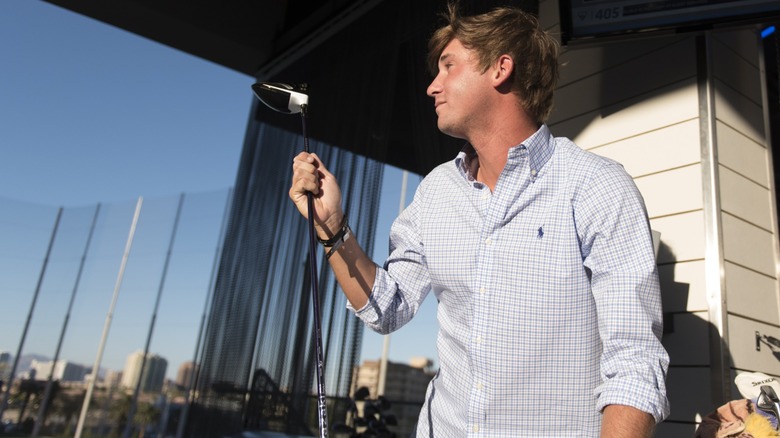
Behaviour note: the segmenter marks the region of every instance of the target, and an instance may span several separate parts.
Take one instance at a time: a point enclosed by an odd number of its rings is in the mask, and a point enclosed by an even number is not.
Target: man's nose
[[[430,84],[427,89],[427,95],[431,97],[433,97],[442,90],[439,84],[438,77],[437,75]]]

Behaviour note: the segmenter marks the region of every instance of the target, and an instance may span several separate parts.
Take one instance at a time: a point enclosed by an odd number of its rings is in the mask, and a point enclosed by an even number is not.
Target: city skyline
[[[54,359],[45,355],[33,352],[22,355],[24,362],[20,361],[20,363],[29,362],[31,365],[20,371],[17,371],[17,378],[21,375],[42,365],[46,367],[46,372],[42,374],[36,371],[35,380],[46,380]],[[119,372],[123,372],[127,367],[127,359],[139,353],[143,352],[139,350],[129,354],[125,359],[125,363],[123,367],[116,369],[101,367],[99,376],[104,379],[108,375]],[[91,370],[92,364],[81,363],[70,360],[66,358],[61,358],[57,360],[57,364],[71,364],[80,366],[86,369],[86,374],[91,374]],[[194,363],[190,360],[181,363],[176,366],[173,371],[178,374],[182,366]],[[9,362],[14,360],[13,354],[7,351],[0,350],[0,359],[3,354],[8,354]],[[158,357],[167,360],[164,356],[153,352],[149,352],[149,356]],[[55,369],[54,374],[54,380],[58,380],[57,374],[62,373]],[[166,373],[165,379],[176,382],[177,378],[170,379]],[[4,361],[0,361],[0,365],[4,364]],[[0,371],[4,370],[0,367]]]
[[[149,343],[149,351],[159,351],[175,363],[192,360],[219,245],[219,235],[229,192],[223,191],[184,195],[180,218],[177,213],[180,196],[143,199],[130,250],[125,260],[125,251],[137,202],[64,209],[57,227],[53,215],[48,214],[38,222],[50,222],[46,227],[28,226],[37,216],[29,213],[22,215],[27,221],[16,226],[8,223],[7,213],[21,209],[5,200],[0,218],[6,225],[0,230],[3,240],[19,241],[14,250],[0,249],[0,256],[6,268],[15,271],[15,276],[0,279],[1,292],[7,315],[0,323],[4,335],[0,341],[0,348],[16,355],[24,327],[28,323],[22,355],[32,353],[54,358],[65,321],[67,326],[58,359],[65,359],[94,368],[98,352],[102,348],[100,368],[122,369],[125,356]],[[51,254],[45,253],[52,237]],[[96,216],[94,231],[89,231]]]

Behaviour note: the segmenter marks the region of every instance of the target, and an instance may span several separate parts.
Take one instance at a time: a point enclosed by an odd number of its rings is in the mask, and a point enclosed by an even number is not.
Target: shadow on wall
[[[718,387],[717,371],[711,367],[713,350],[710,346],[712,337],[715,346],[721,350],[727,359],[729,377],[732,361],[727,343],[719,335],[717,328],[708,321],[708,310],[703,284],[700,291],[691,291],[691,283],[685,281],[703,270],[704,261],[678,261],[669,246],[661,241],[658,257],[658,265],[662,295],[664,318],[664,332],[662,341],[670,356],[670,365],[667,377],[667,392],[671,407],[671,413],[668,419],[657,428],[656,436],[671,437],[692,437],[698,421],[724,403],[741,397],[732,382],[730,399],[725,399]]]
[[[697,105],[681,105],[681,102],[690,102],[689,90],[695,89],[700,71],[706,75],[704,61],[698,54],[705,52],[704,42],[692,34],[680,34],[671,36],[639,37],[596,45],[569,46],[562,52],[559,84],[555,94],[555,106],[549,122],[556,135],[582,140],[585,148],[600,146],[600,140],[614,141],[627,124],[635,124],[642,130],[653,130],[698,116]],[[754,69],[744,65],[749,63],[734,54],[748,51],[747,58],[754,54],[746,48],[755,47],[755,34],[748,30],[726,30],[712,33],[711,48],[717,55],[712,58],[714,77],[726,76],[731,83],[747,84],[739,93],[728,87],[718,87],[719,105],[725,114],[738,118],[743,130],[754,133],[764,132],[760,114],[761,96],[760,85]]]
[[[674,95],[695,85],[696,72],[694,39],[689,36],[675,36],[671,37],[637,38],[594,46],[569,46],[561,56],[562,65],[559,84],[555,97],[555,104],[550,124],[558,126],[557,135],[564,135],[570,138],[604,138],[612,142],[611,136],[625,129],[608,123],[612,120],[622,125],[633,120],[641,127],[664,122],[660,120],[654,121],[647,119],[649,109],[661,98]],[[596,122],[603,133],[590,134],[591,126]],[[580,145],[589,148],[599,144]]]

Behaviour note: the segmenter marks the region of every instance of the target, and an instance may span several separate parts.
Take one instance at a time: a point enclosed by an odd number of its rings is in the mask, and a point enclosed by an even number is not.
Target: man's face
[[[459,40],[453,39],[443,50],[438,63],[439,72],[427,89],[427,94],[433,98],[438,118],[437,127],[444,133],[457,138],[468,139],[469,133],[473,127],[479,126],[480,119],[485,113],[482,109],[486,104],[485,100],[487,87],[491,87],[488,74],[480,71],[477,54],[472,50],[465,48]]]

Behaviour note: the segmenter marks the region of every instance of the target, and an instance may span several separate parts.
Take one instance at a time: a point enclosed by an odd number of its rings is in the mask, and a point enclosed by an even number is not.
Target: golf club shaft
[[[327,438],[328,428],[326,402],[326,395],[324,381],[324,361],[321,328],[320,309],[320,304],[318,288],[318,279],[316,269],[316,256],[317,240],[314,225],[314,201],[312,192],[307,192],[309,247],[309,261],[311,288],[311,295],[313,307],[314,321],[317,389],[318,401],[317,405],[318,409],[318,418],[320,438]],[[306,107],[302,106],[301,114],[303,139],[304,139],[304,151],[308,153],[309,149],[308,138],[306,126]]]

